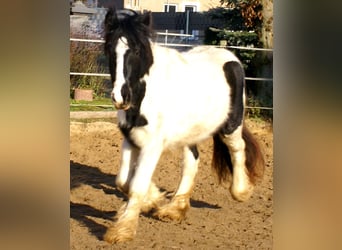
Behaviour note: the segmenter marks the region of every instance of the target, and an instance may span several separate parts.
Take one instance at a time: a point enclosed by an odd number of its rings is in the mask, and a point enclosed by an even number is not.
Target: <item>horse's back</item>
[[[219,64],[223,64],[230,61],[239,61],[239,59],[230,51],[223,48],[219,48],[210,46],[197,46],[187,52],[184,53],[184,56],[188,58],[188,60],[194,60],[196,59],[200,61],[198,62],[205,63],[212,63],[216,65]]]

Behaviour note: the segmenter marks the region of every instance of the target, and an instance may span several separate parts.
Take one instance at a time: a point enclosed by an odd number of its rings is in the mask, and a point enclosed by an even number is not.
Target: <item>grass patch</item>
[[[115,116],[114,118],[91,118],[79,119],[75,119],[71,118],[70,121],[71,122],[79,122],[84,123],[101,122],[108,122],[112,123],[116,125],[117,124],[117,120]]]
[[[114,111],[115,109],[110,98],[102,98],[98,97],[100,98],[96,98],[92,101],[87,101],[79,100],[77,101],[73,99],[70,99],[70,111]]]

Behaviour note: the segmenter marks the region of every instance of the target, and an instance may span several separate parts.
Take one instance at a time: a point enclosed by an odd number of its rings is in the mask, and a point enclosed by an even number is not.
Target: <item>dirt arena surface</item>
[[[191,206],[184,221],[180,222],[163,222],[146,215],[140,215],[136,237],[132,241],[111,246],[102,239],[107,227],[113,223],[113,217],[126,199],[124,195],[115,188],[115,179],[119,166],[122,137],[115,123],[109,122],[70,122],[70,249],[272,249],[273,241],[272,233],[273,203],[273,135],[272,126],[267,122],[247,120],[246,124],[257,137],[263,147],[266,161],[265,175],[261,183],[257,186],[251,199],[243,203],[233,200],[227,188],[218,184],[215,174],[211,171],[212,139],[199,143],[200,163],[195,186],[191,199]],[[163,153],[153,178],[156,184],[161,188],[169,192],[175,191],[179,182],[182,163],[182,149],[169,149]]]

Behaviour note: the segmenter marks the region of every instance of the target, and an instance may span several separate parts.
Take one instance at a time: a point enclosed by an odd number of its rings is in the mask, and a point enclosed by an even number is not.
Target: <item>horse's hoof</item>
[[[179,222],[185,219],[185,211],[178,210],[174,209],[171,210],[167,208],[158,209],[153,215],[154,217],[159,219],[159,220],[167,222],[168,221],[177,221]]]
[[[129,241],[133,239],[135,234],[135,231],[130,229],[131,228],[123,227],[119,227],[115,226],[107,229],[107,231],[104,236],[103,239],[109,243],[112,244]]]
[[[169,221],[167,220],[177,221],[181,221],[185,219],[186,213],[190,206],[188,197],[180,196],[175,196],[171,203],[165,205],[159,208],[154,214],[154,216],[163,221]]]
[[[242,202],[246,201],[251,197],[253,193],[254,187],[253,185],[249,184],[246,188],[242,189],[234,188],[234,186],[233,185],[230,191],[232,195],[233,198],[238,201]]]
[[[115,224],[113,227],[108,227],[107,231],[103,237],[103,239],[109,243],[113,244],[116,243],[128,241],[133,239],[136,233],[137,225],[137,219],[132,219],[128,220],[123,219],[119,219]]]

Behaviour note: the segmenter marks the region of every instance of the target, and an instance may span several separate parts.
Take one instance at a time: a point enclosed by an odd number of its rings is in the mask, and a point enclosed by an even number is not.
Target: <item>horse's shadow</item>
[[[116,215],[116,211],[110,212],[104,212],[94,208],[88,205],[71,202],[70,203],[70,217],[80,222],[88,228],[91,234],[92,234],[98,238],[98,240],[103,240],[103,236],[105,233],[107,228],[103,225],[96,222],[88,217],[89,216],[100,218],[102,218],[108,220],[112,219],[112,217]]]
[[[112,175],[110,174],[104,173],[98,168],[82,164],[70,160],[70,188],[71,190],[83,184],[89,185],[97,189],[102,189],[107,194],[114,194],[121,198],[123,197],[122,193],[116,190],[115,183],[116,175]],[[107,186],[111,188],[107,188]]]
[[[190,199],[190,203],[191,207],[200,208],[218,209],[222,208],[219,205],[215,204],[210,204],[206,202],[198,200]]]
[[[70,161],[70,190],[78,187],[83,184],[88,185],[96,189],[101,189],[107,194],[114,194],[117,198],[125,199],[125,196],[119,191],[115,188],[115,183],[116,175],[113,175],[102,172],[101,170],[95,167],[90,166],[72,161]],[[100,240],[103,240],[103,236],[106,231],[106,227],[104,225],[100,224],[89,218],[89,217],[93,217],[100,218],[107,220],[111,220],[116,215],[116,211],[109,212],[105,212],[97,209],[87,204],[77,203],[70,201],[70,217],[80,222],[88,228],[90,232]]]
[[[78,187],[83,184],[91,186],[97,189],[102,189],[106,194],[115,195],[118,199],[127,200],[126,196],[116,188],[115,183],[116,175],[108,174],[95,167],[90,166],[72,161],[70,161],[70,190]],[[94,217],[106,220],[113,220],[113,219],[117,213],[116,211],[105,212],[97,209],[87,204],[77,203],[70,201],[70,217],[80,222],[88,228],[90,232],[100,240],[103,240],[103,236],[106,231],[106,227],[102,225],[87,217]],[[220,206],[207,203],[202,201],[191,199],[190,201],[191,207],[217,209],[221,208]],[[150,213],[142,215],[154,218]]]

